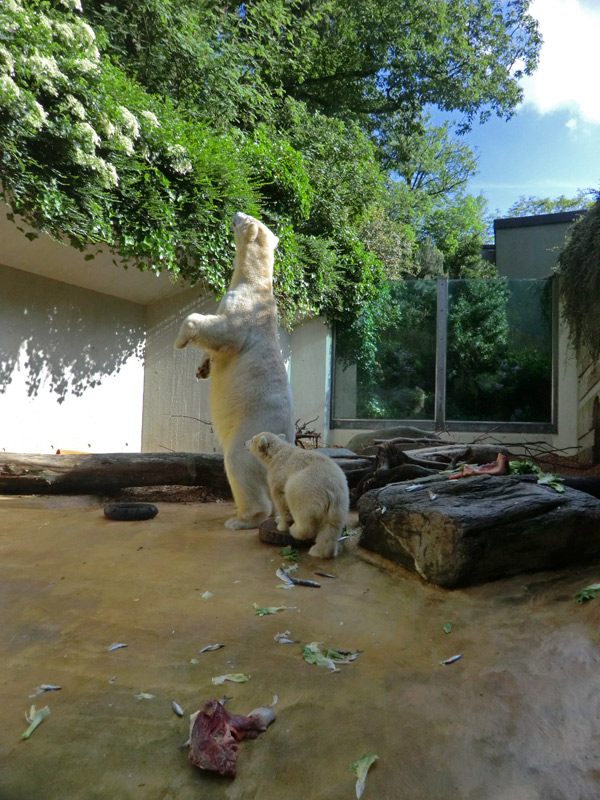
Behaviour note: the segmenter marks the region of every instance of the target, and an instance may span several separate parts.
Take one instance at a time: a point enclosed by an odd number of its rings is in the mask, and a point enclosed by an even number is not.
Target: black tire
[[[108,519],[118,521],[148,520],[154,518],[158,512],[158,508],[154,505],[149,503],[135,502],[125,502],[121,503],[111,503],[104,507],[104,514]]]

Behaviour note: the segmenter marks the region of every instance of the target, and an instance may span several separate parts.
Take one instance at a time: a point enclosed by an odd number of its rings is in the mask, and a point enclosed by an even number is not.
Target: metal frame
[[[488,421],[446,421],[445,416],[446,392],[446,365],[448,330],[448,278],[437,279],[437,309],[435,399],[435,419],[426,420],[402,419],[351,419],[335,418],[334,413],[335,383],[334,378],[335,356],[335,330],[332,338],[331,361],[331,381],[332,387],[329,406],[330,429],[357,429],[388,428],[406,425],[425,430],[456,432],[460,431],[528,434],[539,433],[557,433],[558,409],[558,351],[559,329],[559,297],[557,276],[552,276],[552,369],[551,392],[551,422],[523,423]]]

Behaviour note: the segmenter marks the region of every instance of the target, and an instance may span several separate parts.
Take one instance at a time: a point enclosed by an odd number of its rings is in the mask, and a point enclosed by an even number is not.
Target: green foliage
[[[563,195],[553,199],[549,198],[540,198],[533,196],[527,197],[521,196],[509,209],[505,216],[508,217],[519,217],[580,210],[589,207],[593,202],[594,191],[589,190],[579,190],[575,196],[570,198]]]
[[[576,594],[574,598],[576,602],[581,604],[587,602],[596,598],[600,589],[600,583],[596,583],[588,586],[581,590]]]
[[[569,326],[570,338],[576,348],[584,348],[592,359],[597,359],[600,354],[600,193],[595,202],[585,215],[580,218],[572,225],[566,244],[559,256],[558,262],[559,284],[562,303],[562,313]]]
[[[436,129],[421,121],[425,105],[462,112],[465,126],[491,112],[510,117],[520,99],[518,60],[528,74],[536,65],[540,41],[525,0],[505,4],[497,0],[403,0],[400,6],[377,0],[257,0],[252,3],[199,3],[194,0],[86,0],[82,19],[80,0],[8,0],[0,6],[0,172],[5,200],[34,227],[81,248],[103,241],[135,267],[177,274],[219,293],[225,289],[231,267],[229,220],[238,208],[261,217],[274,228],[282,241],[276,262],[276,289],[283,316],[290,322],[296,315],[322,313],[331,321],[354,318],[385,279],[413,273],[418,215],[397,215],[388,199],[388,171],[394,159],[410,177],[412,196],[402,202],[418,206],[417,197],[447,196],[474,169],[471,152],[449,141],[447,125]]]

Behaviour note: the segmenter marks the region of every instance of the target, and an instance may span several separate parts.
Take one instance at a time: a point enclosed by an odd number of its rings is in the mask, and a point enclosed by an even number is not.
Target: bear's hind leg
[[[333,558],[337,556],[339,539],[345,527],[346,521],[346,514],[341,510],[331,510],[324,518],[321,523],[320,528],[317,534],[315,543],[308,552],[310,556],[322,558]]]
[[[225,467],[238,514],[225,522],[225,527],[235,530],[256,528],[271,514],[272,505],[267,486],[267,472],[265,467],[251,454],[247,451],[242,441],[241,447],[237,446],[233,447],[225,453]]]

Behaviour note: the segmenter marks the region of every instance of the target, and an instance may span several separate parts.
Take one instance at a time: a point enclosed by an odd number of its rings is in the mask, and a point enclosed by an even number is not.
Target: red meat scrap
[[[205,702],[203,708],[190,718],[190,741],[189,760],[195,767],[216,772],[224,776],[234,778],[236,774],[236,764],[238,752],[238,742],[245,738],[255,738],[267,729],[268,725],[275,719],[275,715],[270,708],[261,707],[251,712],[247,717],[229,713],[218,700],[212,699]]]
[[[506,455],[499,453],[495,461],[484,465],[473,465],[465,464],[460,472],[455,473],[449,476],[449,480],[453,480],[465,477],[484,474],[499,475],[505,475],[509,474],[509,460]]]

